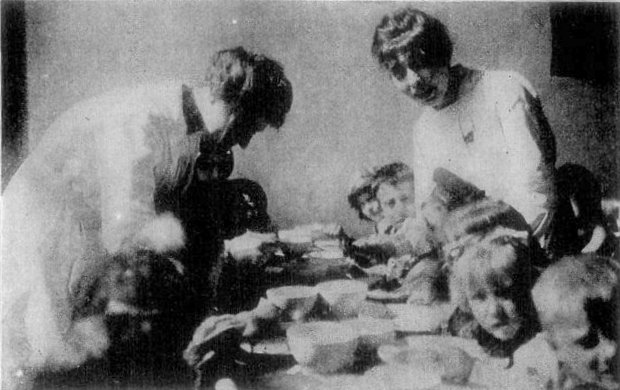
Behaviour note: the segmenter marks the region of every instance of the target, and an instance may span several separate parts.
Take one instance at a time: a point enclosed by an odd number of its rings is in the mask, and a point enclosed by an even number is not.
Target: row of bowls
[[[319,283],[315,286],[285,286],[267,290],[267,299],[290,316],[296,323],[289,327],[286,332],[288,345],[291,353],[297,362],[304,367],[318,373],[333,373],[354,364],[358,350],[370,351],[375,350],[381,345],[392,343],[395,338],[395,329],[392,321],[379,319],[362,319],[356,318],[362,303],[366,298],[368,290],[367,284],[359,281],[344,279]],[[330,312],[339,321],[325,321],[301,322],[314,307],[319,296],[328,304]]]

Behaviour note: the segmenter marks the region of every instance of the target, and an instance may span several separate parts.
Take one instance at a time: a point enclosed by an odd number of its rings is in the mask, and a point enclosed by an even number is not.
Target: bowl
[[[388,364],[395,365],[403,365],[416,370],[420,370],[427,373],[431,373],[442,382],[450,384],[462,385],[467,383],[473,369],[475,360],[472,356],[462,349],[444,342],[428,339],[421,342],[413,343],[414,345],[403,346],[383,345],[378,348],[378,354],[381,360]]]
[[[445,387],[441,382],[440,375],[435,371],[430,370],[426,371],[424,367],[406,366],[399,364],[381,364],[373,367],[364,373],[363,379],[367,389],[386,389],[395,390],[432,389],[460,389],[464,390],[469,388],[455,387]]]
[[[359,345],[368,349],[376,350],[379,346],[387,344],[393,344],[397,338],[393,321],[384,319],[360,319],[360,318],[341,322],[351,327],[355,333],[359,334]]]
[[[318,297],[318,295],[314,287],[299,285],[295,285],[293,286],[285,286],[268,289],[266,292],[267,300],[283,311],[287,317],[295,321],[301,320],[306,317],[315,305]]]
[[[347,279],[340,279],[316,284],[316,289],[319,294],[328,304],[331,312],[339,319],[343,319],[357,316],[362,303],[366,299],[368,288],[366,283],[359,281]]]
[[[278,232],[278,239],[282,245],[282,249],[286,254],[291,255],[302,255],[314,249],[314,246],[312,238],[310,235],[295,229],[290,230],[282,230]]]
[[[300,365],[318,373],[333,373],[348,367],[354,363],[355,355],[359,341],[358,336],[350,327],[343,323],[323,321],[294,324],[286,330],[287,340],[291,354]]]
[[[367,300],[361,304],[359,308],[358,318],[363,319],[374,319],[389,320],[392,324],[394,323],[395,315],[392,311],[387,308],[386,305],[368,300]]]

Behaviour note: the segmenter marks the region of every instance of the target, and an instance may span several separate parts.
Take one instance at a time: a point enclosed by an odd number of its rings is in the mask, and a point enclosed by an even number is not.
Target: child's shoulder
[[[553,349],[546,339],[543,333],[538,333],[535,337],[515,351],[514,356],[514,364],[511,370],[512,374],[521,380],[526,380],[531,383],[533,382],[545,386],[551,383],[558,383],[559,367],[557,358]]]

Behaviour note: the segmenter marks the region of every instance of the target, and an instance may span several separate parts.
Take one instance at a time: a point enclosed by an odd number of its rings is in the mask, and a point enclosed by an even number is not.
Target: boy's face
[[[382,210],[385,221],[390,225],[395,225],[403,222],[406,218],[415,216],[414,201],[414,193],[413,182],[407,181],[394,185],[387,183],[382,183],[377,190],[377,197]]]
[[[556,351],[557,358],[570,373],[587,382],[598,382],[608,373],[616,352],[616,343],[612,340],[613,336],[607,335],[595,326],[589,324],[584,312],[583,320],[573,324],[559,323],[547,329],[550,340]]]
[[[358,199],[360,207],[362,214],[372,221],[377,223],[383,219],[382,211],[378,200],[370,195],[371,194],[361,194]]]
[[[482,328],[495,337],[500,340],[509,340],[513,338],[521,327],[523,322],[523,319],[519,312],[518,307],[514,298],[513,290],[514,286],[510,285],[506,286],[483,286],[468,292],[468,302],[474,316]]]

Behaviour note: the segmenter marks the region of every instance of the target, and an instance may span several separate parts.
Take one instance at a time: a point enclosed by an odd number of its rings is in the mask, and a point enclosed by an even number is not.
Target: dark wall
[[[25,153],[26,142],[27,92],[26,84],[27,80],[26,58],[26,22],[25,3],[21,1],[2,1],[0,4],[2,16],[2,121],[2,191],[17,168],[20,160]]]

